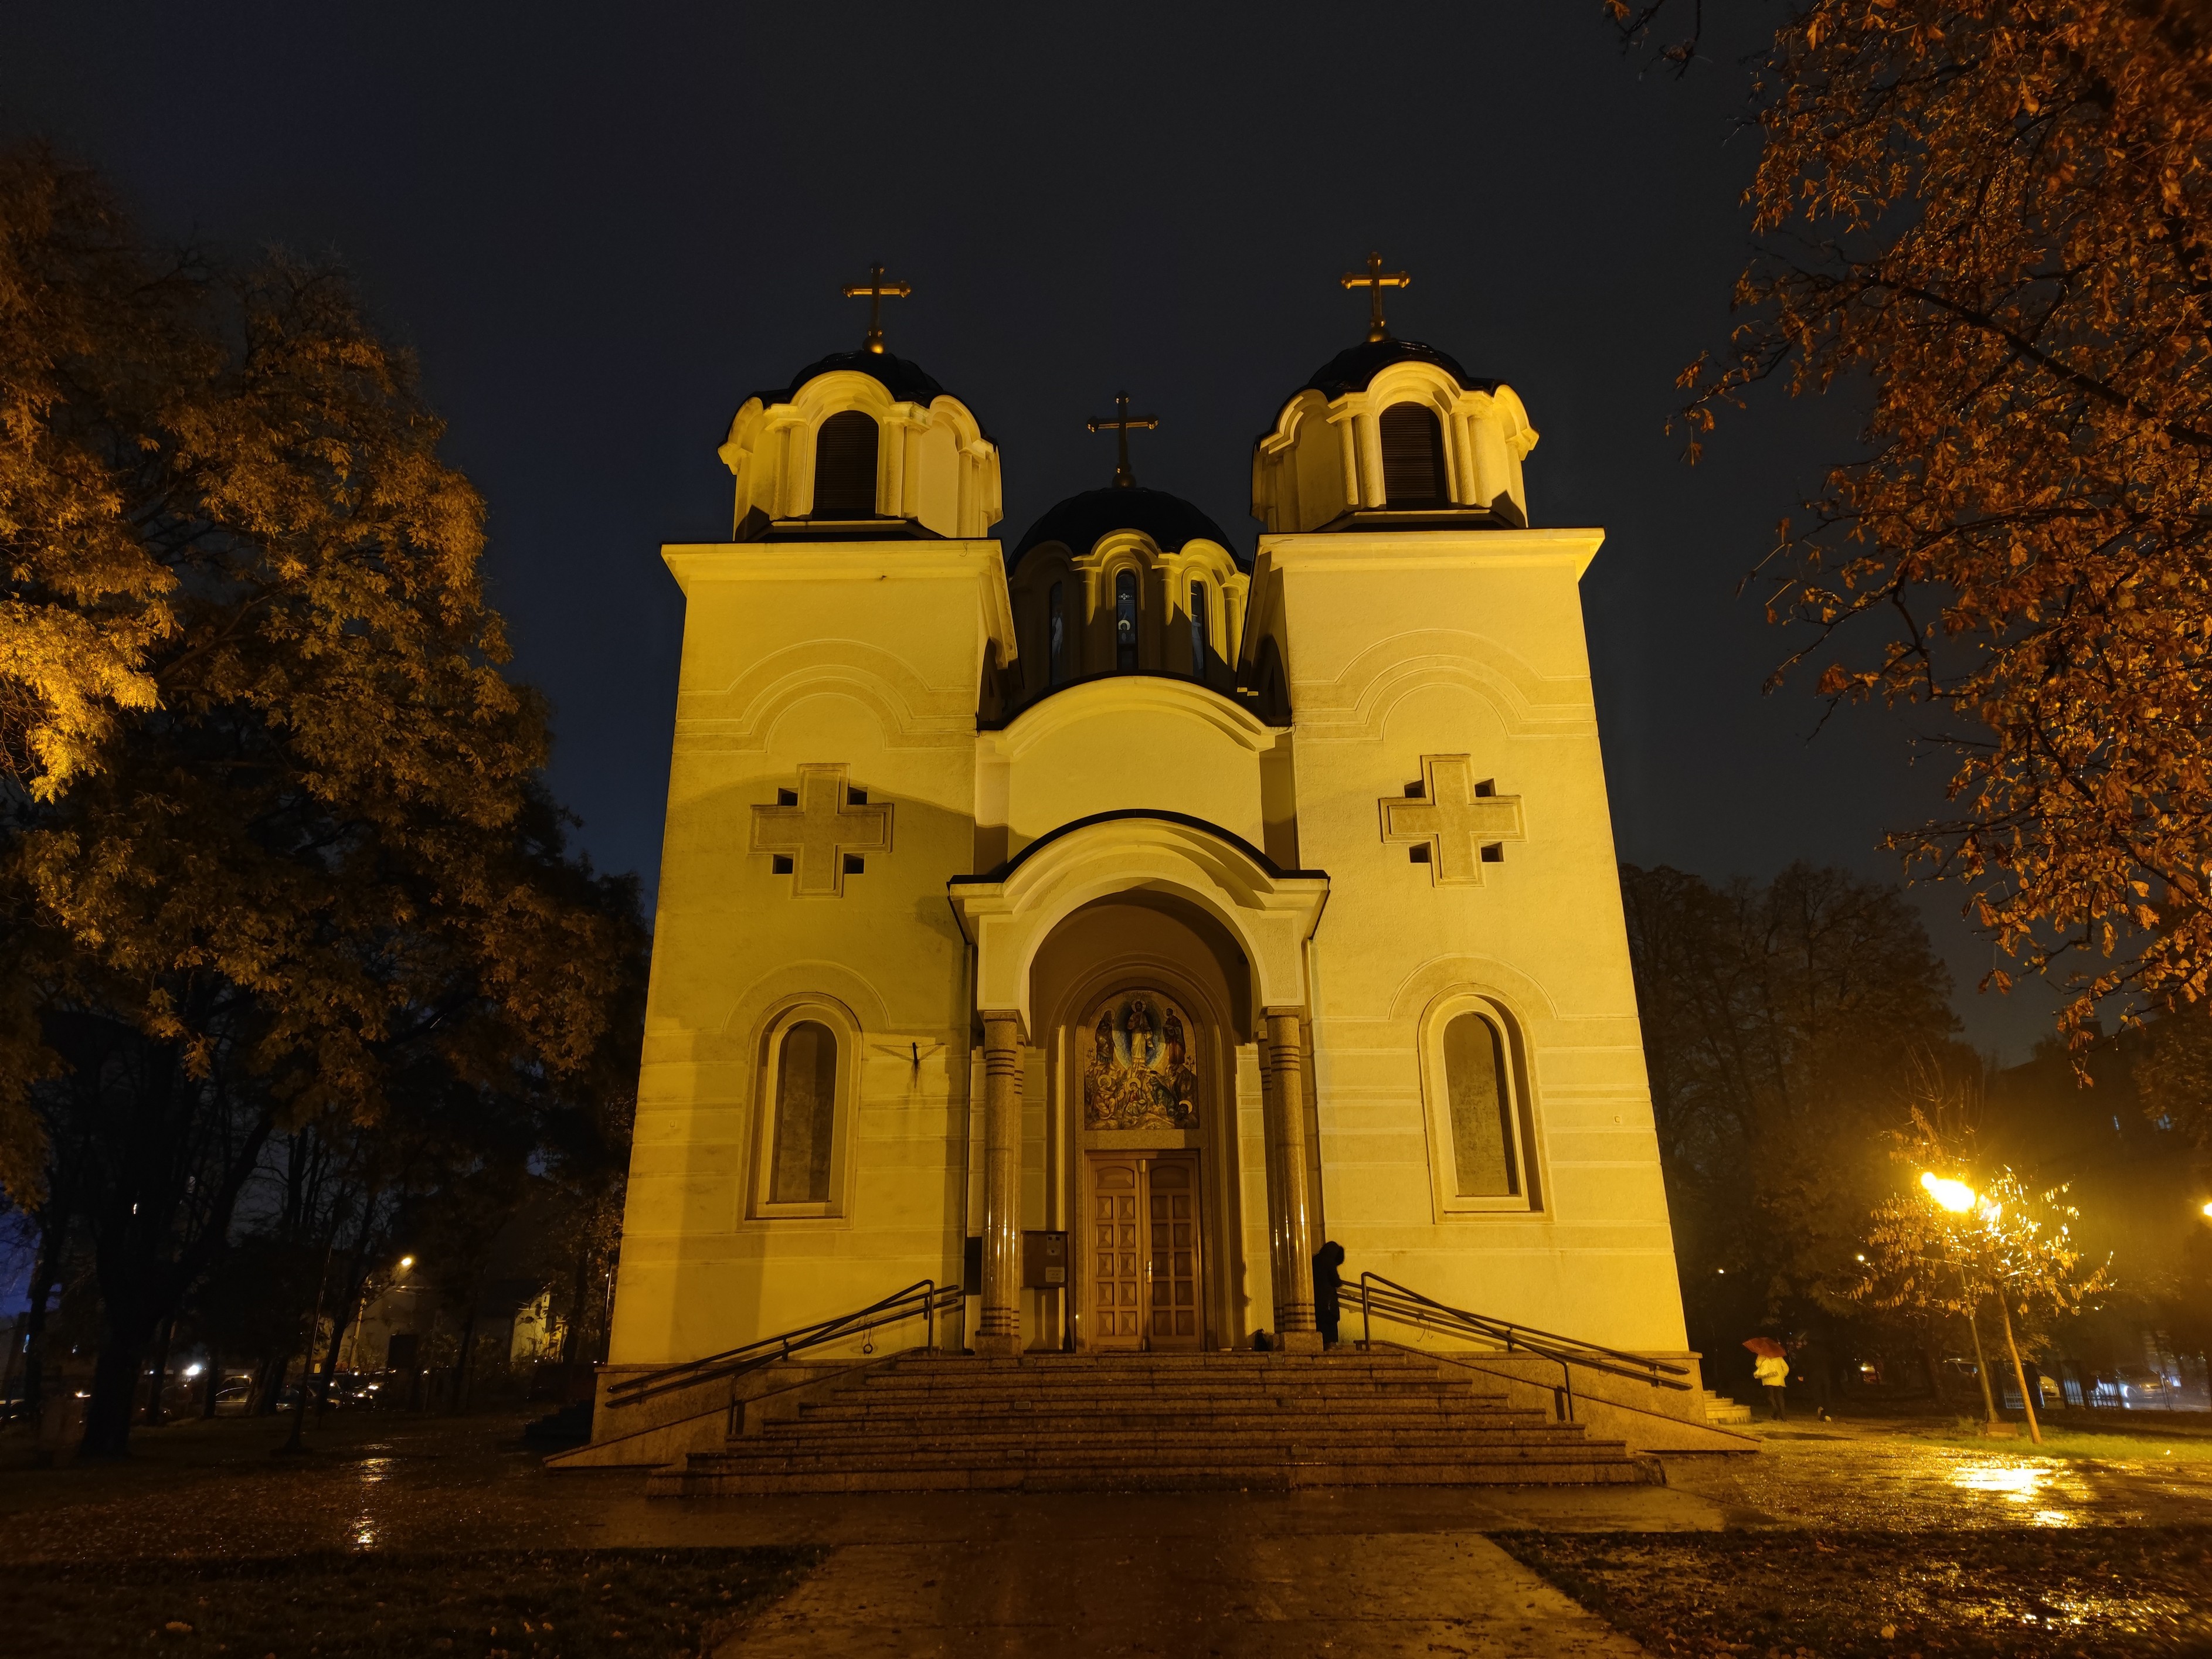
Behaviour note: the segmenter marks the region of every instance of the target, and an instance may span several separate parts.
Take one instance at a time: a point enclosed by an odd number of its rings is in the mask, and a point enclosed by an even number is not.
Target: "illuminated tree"
[[[35,147],[0,152],[0,773],[45,799],[97,763],[118,708],[150,709],[159,699],[147,652],[172,631],[174,578],[131,509],[149,480],[196,464],[149,438],[187,411],[190,382],[215,367],[210,342],[191,325],[201,284],[188,263],[153,258],[134,240],[106,188],[86,170],[64,167]]]
[[[32,778],[0,799],[0,1121],[11,1192],[37,1184],[21,1105],[33,1090],[81,1162],[73,1202],[94,1241],[104,1325],[88,1419],[87,1449],[120,1451],[148,1347],[228,1238],[237,1199],[273,1135],[318,1123],[369,1127],[466,1103],[518,1113],[588,1066],[643,936],[631,887],[599,878],[564,852],[565,819],[539,781],[549,742],[540,699],[505,678],[503,626],[481,592],[482,502],[435,452],[443,428],[418,397],[412,364],[368,326],[342,274],[276,257],[240,270],[200,259],[173,267],[174,352],[133,355],[135,338],[71,364],[46,421],[108,456],[117,513],[158,567],[167,622],[136,647],[154,696],[123,699],[65,792]],[[41,154],[10,157],[19,190],[98,197]],[[57,587],[52,603],[98,622],[106,611]],[[125,228],[105,208],[104,233],[127,248]]]
[[[2006,1167],[1977,1183],[1966,1176],[1971,1134],[1913,1106],[1911,1130],[1894,1138],[1898,1162],[1920,1170],[1914,1187],[1882,1202],[1869,1219],[1863,1276],[1851,1294],[1875,1307],[1964,1315],[1972,1322],[1984,1296],[1994,1297],[2033,1440],[2042,1439],[2014,1329],[2014,1315],[2032,1330],[2051,1318],[2078,1314],[2087,1299],[2110,1286],[2105,1263],[2086,1268],[2069,1231],[2079,1212],[2065,1201],[2066,1185],[2035,1191]],[[1984,1407],[1996,1417],[1983,1364]]]
[[[1829,700],[1882,698],[1928,714],[1923,738],[1952,756],[1951,815],[1891,837],[1916,865],[1966,884],[1972,914],[2028,973],[2079,964],[2065,1024],[2086,1041],[2097,1003],[2114,995],[2189,1006],[2212,988],[2212,16],[2199,0],[1821,0],[1792,9],[1756,73],[1752,106],[1764,143],[1748,200],[1762,246],[1735,292],[1745,319],[1721,359],[1685,371],[1692,457],[1720,411],[1770,378],[1802,393],[1862,374],[1873,391],[1863,458],[1836,467],[1772,555],[1771,617],[1812,631],[1783,669],[1809,666]],[[1694,60],[1702,8],[1607,1],[1616,23],[1682,67]]]

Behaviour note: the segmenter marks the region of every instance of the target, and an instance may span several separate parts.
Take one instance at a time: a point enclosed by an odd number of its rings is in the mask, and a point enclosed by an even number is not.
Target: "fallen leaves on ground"
[[[398,1659],[428,1654],[514,1659],[598,1659],[615,1654],[683,1659],[711,1652],[738,1625],[819,1563],[825,1552],[804,1547],[726,1548],[494,1551],[461,1553],[320,1551],[291,1557],[210,1560],[170,1559],[47,1564],[26,1567],[14,1577],[9,1654],[28,1659],[161,1651],[180,1654],[316,1656],[318,1659]]]
[[[1784,1659],[1803,1653],[1832,1659],[2136,1659],[2203,1654],[2212,1649],[2212,1527],[2164,1527],[1915,1532],[1499,1534],[1499,1545],[1663,1659],[1705,1659],[1719,1654]]]

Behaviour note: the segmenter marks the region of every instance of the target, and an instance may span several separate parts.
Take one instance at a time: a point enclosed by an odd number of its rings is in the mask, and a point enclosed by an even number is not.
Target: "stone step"
[[[1442,1384],[1414,1388],[1368,1390],[1346,1389],[1121,1389],[1090,1386],[1021,1389],[1000,1389],[909,1390],[868,1388],[853,1389],[855,1398],[878,1408],[921,1410],[938,1404],[970,1410],[1016,1408],[1030,1402],[1079,1403],[1085,1407],[1123,1402],[1178,1407],[1195,1411],[1297,1406],[1319,1409],[1368,1409],[1503,1398],[1495,1394],[1477,1395],[1465,1387]]]
[[[712,1454],[728,1461],[717,1467],[757,1468],[811,1467],[902,1468],[962,1464],[1066,1468],[1170,1467],[1193,1463],[1217,1463],[1255,1467],[1312,1462],[1419,1460],[1421,1465],[1500,1462],[1586,1462],[1616,1452],[1575,1437],[1486,1437],[1410,1443],[1384,1434],[1340,1441],[1304,1436],[1190,1437],[1132,1440],[1095,1448],[1095,1455],[1079,1455],[1077,1450],[986,1436],[896,1442],[842,1439],[761,1441],[752,1451]]]
[[[1230,1461],[1146,1468],[1117,1462],[1109,1466],[1068,1467],[939,1463],[926,1467],[771,1469],[687,1466],[656,1473],[647,1482],[651,1495],[738,1496],[783,1493],[971,1490],[1089,1491],[1285,1490],[1306,1487],[1546,1485],[1636,1485],[1644,1479],[1642,1470],[1627,1458],[1586,1458],[1580,1461],[1512,1460],[1412,1465],[1395,1459],[1285,1462],[1261,1465]]]
[[[1170,1368],[1179,1366],[1218,1370],[1232,1368],[1273,1369],[1431,1366],[1437,1362],[1425,1356],[1395,1350],[1369,1352],[1353,1348],[1339,1348],[1325,1354],[1307,1354],[1232,1350],[1118,1351],[1079,1352],[1035,1352],[1015,1356],[988,1357],[945,1352],[915,1353],[901,1360],[903,1367],[918,1370],[933,1366],[979,1372],[995,1370],[1073,1369],[1120,1367]]]
[[[1300,1439],[1247,1449],[1197,1444],[1170,1446],[1023,1446],[958,1444],[887,1452],[867,1449],[772,1449],[691,1453],[684,1466],[692,1471],[763,1472],[819,1470],[846,1473],[888,1468],[997,1468],[1106,1471],[1133,1467],[1161,1471],[1175,1468],[1268,1467],[1277,1465],[1364,1464],[1390,1461],[1387,1439],[1366,1445]],[[1580,1464],[1628,1459],[1620,1442],[1565,1441],[1538,1446],[1476,1444],[1431,1450],[1423,1467]],[[1225,1455],[1231,1449],[1246,1449],[1250,1456]]]
[[[1193,1414],[1176,1410],[1121,1407],[1095,1412],[1066,1412],[1055,1406],[984,1416],[948,1410],[927,1413],[890,1413],[827,1403],[803,1405],[796,1419],[771,1419],[763,1427],[769,1433],[853,1429],[886,1431],[940,1432],[955,1426],[988,1424],[1006,1431],[1025,1434],[1113,1432],[1179,1426],[1209,1426],[1224,1429],[1297,1426],[1324,1431],[1338,1426],[1386,1427],[1396,1431],[1507,1431],[1528,1426],[1553,1426],[1544,1413],[1532,1410],[1486,1409],[1462,1405],[1428,1411],[1388,1410],[1353,1414],[1317,1412],[1238,1411]]]
[[[1702,1390],[1705,1419],[1711,1425],[1729,1425],[1748,1424],[1753,1419],[1750,1406],[1737,1403],[1730,1398],[1721,1396],[1712,1390]]]
[[[1085,1437],[1116,1447],[1169,1444],[1261,1445],[1300,1443],[1394,1444],[1414,1448],[1491,1444],[1586,1443],[1581,1426],[1531,1420],[1508,1424],[1441,1424],[1341,1423],[1314,1420],[1240,1424],[1169,1422],[1112,1427],[1087,1421],[1036,1428],[982,1420],[932,1425],[796,1423],[769,1424],[762,1434],[729,1443],[728,1452],[738,1453],[754,1443],[776,1446],[875,1446],[895,1449],[902,1445],[966,1443],[1012,1445],[1083,1443]]]
[[[1592,1440],[1579,1425],[1552,1423],[1545,1412],[1508,1407],[1501,1393],[1476,1393],[1466,1376],[1411,1355],[1129,1354],[982,1358],[939,1357],[900,1358],[714,1452],[699,1453],[653,1477],[653,1492],[749,1494],[804,1491],[1281,1489],[1331,1485],[1622,1484],[1640,1480],[1643,1471],[1620,1441]]]
[[[1625,1486],[1638,1484],[1644,1478],[1637,1466],[1626,1462],[1515,1467],[1497,1465],[1412,1469],[1403,1463],[1290,1466],[1255,1468],[1239,1466],[1191,1467],[1158,1473],[1121,1468],[1105,1477],[1095,1473],[1010,1468],[861,1471],[850,1473],[734,1474],[720,1472],[661,1471],[647,1478],[649,1497],[757,1497],[831,1493],[948,1492],[1121,1492],[1277,1491],[1348,1486]]]
[[[1464,1374],[1447,1374],[1435,1368],[1389,1373],[1237,1372],[1213,1375],[1194,1370],[1148,1373],[1128,1370],[1048,1372],[1041,1374],[997,1373],[964,1379],[933,1370],[915,1375],[896,1372],[869,1376],[858,1385],[869,1392],[952,1392],[963,1395],[1032,1393],[1074,1389],[1216,1392],[1222,1393],[1319,1391],[1355,1393],[1471,1388],[1474,1382]]]

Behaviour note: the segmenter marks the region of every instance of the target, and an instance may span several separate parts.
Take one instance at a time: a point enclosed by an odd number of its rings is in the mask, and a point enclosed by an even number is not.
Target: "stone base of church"
[[[1318,1331],[1276,1332],[1272,1340],[1277,1352],[1317,1354],[1323,1351],[1322,1338]]]
[[[974,1354],[980,1357],[998,1358],[1017,1358],[1023,1351],[1022,1338],[1018,1334],[999,1334],[978,1333],[971,1339],[969,1346]]]

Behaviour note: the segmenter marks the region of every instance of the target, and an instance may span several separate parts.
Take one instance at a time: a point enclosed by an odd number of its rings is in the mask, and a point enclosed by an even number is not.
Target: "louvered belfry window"
[[[1449,503],[1442,430],[1434,410],[1416,403],[1400,403],[1383,410],[1379,422],[1387,507],[1396,508],[1443,506]]]
[[[860,410],[848,410],[832,416],[822,424],[817,434],[813,516],[840,518],[867,517],[875,514],[878,426],[874,417]]]

